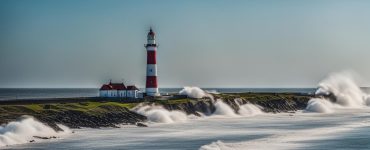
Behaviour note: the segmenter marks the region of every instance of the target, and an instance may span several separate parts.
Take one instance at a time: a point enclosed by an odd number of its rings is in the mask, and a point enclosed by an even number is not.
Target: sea
[[[45,150],[49,149],[58,150],[79,150],[83,149],[96,150],[106,149],[119,150],[223,150],[325,150],[366,150],[370,149],[370,109],[343,109],[331,114],[303,113],[305,112],[271,114],[271,113],[242,117],[227,117],[223,116],[215,117],[194,118],[183,122],[169,123],[152,123],[146,128],[131,126],[124,126],[117,128],[87,129],[87,128],[74,130],[74,132],[66,137],[38,142],[4,147],[7,149],[36,149]]]
[[[76,129],[72,129],[72,132],[54,139],[44,140],[37,140],[33,143],[17,144],[1,147],[0,149],[65,150],[79,150],[83,149],[96,150],[106,149],[119,150],[334,150],[370,150],[370,108],[365,106],[356,108],[348,107],[336,107],[334,112],[328,113],[320,113],[308,112],[304,110],[288,113],[251,113],[251,115],[232,115],[224,114],[198,117],[194,116],[185,116],[187,119],[182,119],[172,122],[147,122],[148,127],[138,127],[130,125],[121,125],[121,128],[106,128],[94,129],[88,128]],[[0,93],[3,99],[8,99],[16,94],[18,99],[36,98],[83,97],[97,96],[98,89],[15,89],[2,89]],[[316,92],[314,88],[300,89],[254,89],[248,88],[240,89],[218,88],[206,88],[203,90],[214,92],[226,93],[247,92],[287,92],[310,93]],[[180,88],[173,89],[161,89],[162,92],[167,93],[179,92]],[[179,115],[179,112],[169,112],[165,110],[160,110],[155,113],[164,114],[169,113]],[[22,127],[12,133],[26,132]],[[6,136],[2,135],[0,142]],[[10,126],[9,130],[16,129]]]

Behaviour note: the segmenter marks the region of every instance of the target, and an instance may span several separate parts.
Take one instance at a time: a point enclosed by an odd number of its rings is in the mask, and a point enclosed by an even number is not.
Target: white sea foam
[[[176,110],[172,110],[172,111],[166,109],[159,105],[149,105],[143,104],[145,105],[139,105],[136,107],[132,109],[134,111],[138,113],[147,117],[149,122],[158,123],[167,123],[184,122],[188,120],[189,119],[196,119],[200,118],[198,116],[190,115],[187,116],[184,112]],[[237,113],[227,104],[223,101],[219,99],[214,103],[215,109],[215,111],[209,116],[205,116],[202,113],[198,113],[204,116],[200,117],[214,117],[218,116],[227,117],[231,117],[252,116],[257,115],[263,113],[260,108],[259,106],[251,104],[245,104],[241,105],[237,103],[238,104],[240,109]]]
[[[314,98],[309,101],[305,111],[325,113],[333,112],[333,109],[340,107],[343,108],[358,108],[363,107],[369,104],[370,100],[368,95],[362,91],[356,82],[352,73],[348,72],[342,72],[340,73],[336,73],[332,74],[328,77],[320,82],[317,91],[314,93],[317,95],[327,95],[332,94],[335,98],[335,102],[332,102],[326,98]]]
[[[216,94],[221,94],[216,90],[206,90],[207,93]]]
[[[236,114],[234,110],[229,105],[222,101],[223,100],[218,99],[214,104],[216,109],[213,115],[219,115],[231,117],[242,116],[252,116],[256,115],[261,114],[263,113],[260,107],[260,106],[248,103],[241,105],[236,99],[236,103],[239,107],[239,109]]]
[[[31,117],[25,117],[24,119],[17,121],[10,122],[6,125],[0,126],[0,147],[10,145],[27,143],[31,141],[32,140],[40,140],[34,137],[36,136],[43,137],[51,137],[53,136],[58,137],[62,136],[71,132],[68,127],[62,126],[64,125],[59,125],[60,128],[64,130],[65,131],[57,132],[50,127],[38,121]]]
[[[328,100],[320,98],[314,98],[310,100],[309,101],[307,105],[306,110],[306,111],[313,112],[325,113],[329,113],[333,112],[334,104]]]
[[[200,98],[207,97],[211,98],[212,102],[213,102],[215,107],[215,113],[214,111],[212,115],[223,116],[233,117],[241,115],[244,116],[251,116],[263,113],[260,108],[259,106],[252,104],[247,104],[241,105],[238,100],[238,99],[235,100],[240,109],[237,113],[227,104],[220,99],[219,99],[215,101],[213,96],[208,93],[219,94],[217,91],[207,91],[207,92],[198,87],[185,87],[178,93],[181,95],[187,95],[188,97],[195,98]]]
[[[207,145],[203,145],[199,150],[220,150],[233,149],[232,145],[230,146],[231,145],[227,145],[223,142],[219,140],[215,142],[211,142],[213,143]]]
[[[227,104],[220,99],[214,100],[212,95],[204,91],[198,87],[185,87],[178,93],[181,95],[186,95],[192,98],[200,98],[207,97],[211,98],[212,102],[215,107],[215,111],[210,115],[215,116],[224,116],[228,117],[245,116],[251,116],[263,113],[262,112],[258,105],[248,104],[241,105],[237,102],[240,108],[237,113]],[[184,112],[175,110],[170,111],[166,109],[159,105],[149,105],[143,104],[145,105],[139,105],[131,110],[147,117],[150,122],[164,123],[184,122],[189,119],[195,119],[199,117],[192,115],[187,116]],[[207,117],[206,115],[201,117]]]
[[[240,107],[240,108],[238,112],[240,115],[245,116],[252,116],[260,114],[263,114],[263,112],[259,106],[257,105],[252,104],[248,103],[246,104],[238,106]]]
[[[212,99],[213,102],[213,96],[207,92],[198,87],[194,87],[186,86],[178,93],[181,95],[186,95],[191,98],[201,98],[208,97]]]
[[[334,134],[345,133],[355,129],[361,128],[370,126],[366,123],[358,122],[352,122],[348,123],[341,125],[330,127],[325,127],[311,128],[296,130],[292,131],[279,129],[275,130],[271,129],[264,130],[264,132],[268,133],[273,135],[262,138],[252,139],[247,141],[235,142],[227,142],[218,140],[209,144],[204,145],[199,148],[199,150],[243,150],[248,149],[259,150],[270,149],[274,150],[297,149],[301,149],[301,148],[305,149],[305,141],[307,142],[311,141],[328,139],[338,136]],[[261,130],[256,132],[262,132]]]
[[[216,108],[214,113],[212,114],[215,115],[219,115],[232,117],[237,116],[233,109],[228,105],[221,100],[217,100],[214,104],[215,108]]]
[[[161,106],[151,105],[145,105],[143,106],[138,106],[135,108],[133,110],[138,113],[147,117],[149,121],[159,123],[168,123],[181,122],[185,122],[187,119],[187,117],[185,113],[180,111],[170,111],[166,109]]]
[[[319,87],[315,94],[318,95],[323,94],[327,94],[332,93],[336,98],[336,103],[337,103],[343,106],[353,107],[357,107],[365,105],[365,99],[366,94],[361,90],[359,86],[354,79],[354,76],[349,72],[343,72],[339,73],[331,74],[330,76],[319,83]]]
[[[334,113],[329,115],[323,114],[303,113],[297,112],[292,116],[286,113],[268,114],[248,118],[240,117],[229,119],[225,117],[216,118],[212,119],[206,118],[194,121],[190,120],[186,123],[166,124],[153,125],[152,127],[143,129],[135,127],[122,129],[110,128],[102,130],[88,129],[79,130],[76,137],[69,139],[68,142],[57,142],[53,148],[58,149],[119,149],[123,147],[130,149],[136,149],[139,144],[141,149],[153,149],[153,147],[160,149],[174,149],[173,143],[187,143],[186,145],[175,147],[178,149],[199,149],[203,144],[205,149],[209,149],[213,143],[215,149],[231,149],[235,150],[242,149],[261,150],[270,149],[274,150],[278,149],[282,150],[289,149],[336,149],[338,146],[344,149],[366,149],[369,145],[364,139],[369,139],[370,135],[366,134],[369,130],[370,120],[369,115],[370,109],[362,108],[364,109],[339,109]],[[45,149],[50,148],[50,143],[42,143],[40,144],[32,144],[16,147],[19,149],[25,148],[32,149]],[[198,144],[191,144],[196,138]],[[98,141],[105,141],[97,145]],[[153,140],[154,138],[156,142],[147,142]],[[169,139],[174,142],[168,142]]]

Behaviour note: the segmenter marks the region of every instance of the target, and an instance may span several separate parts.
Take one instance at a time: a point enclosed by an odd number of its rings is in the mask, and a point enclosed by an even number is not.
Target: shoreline
[[[192,114],[197,116],[201,113],[208,115],[215,111],[215,106],[210,98],[203,98],[199,99],[178,97],[174,99],[162,100],[151,98],[146,98],[136,101],[127,99],[125,100],[117,98],[85,97],[83,98],[56,98],[40,100],[33,99],[12,101],[0,101],[0,124],[5,124],[16,120],[24,115],[32,116],[43,123],[48,125],[55,130],[61,130],[56,124],[61,124],[71,128],[78,128],[85,127],[89,128],[112,127],[118,128],[117,124],[125,124],[141,126],[147,126],[142,123],[147,121],[146,117],[130,110],[139,104],[158,105],[162,105],[165,109],[182,111],[188,115]],[[271,113],[288,112],[300,110],[305,108],[309,99],[314,95],[299,93],[252,93],[228,93],[212,94],[215,99],[221,99],[236,112],[239,110],[239,105],[235,103],[244,104],[249,103],[261,106],[263,112]]]

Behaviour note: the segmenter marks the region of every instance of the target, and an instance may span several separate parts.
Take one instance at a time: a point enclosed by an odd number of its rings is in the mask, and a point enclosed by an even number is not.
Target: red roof
[[[125,90],[126,88],[124,84],[122,83],[110,83],[110,85],[114,88],[112,89],[119,90]]]
[[[102,90],[112,90],[112,87],[109,85],[105,84],[99,89]]]
[[[108,83],[110,84],[105,84],[99,89],[102,90],[126,90],[126,88],[124,84],[122,83]]]
[[[127,86],[127,90],[140,90],[134,85],[130,85],[132,86]]]

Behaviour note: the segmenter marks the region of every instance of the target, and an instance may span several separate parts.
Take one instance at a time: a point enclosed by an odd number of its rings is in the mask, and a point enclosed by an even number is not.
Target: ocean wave
[[[256,150],[263,150],[267,149],[271,150],[275,150],[296,149],[303,148],[310,145],[310,142],[314,142],[320,140],[335,138],[341,133],[345,133],[361,128],[365,127],[369,127],[368,123],[360,122],[352,122],[348,123],[343,123],[342,125],[327,127],[321,127],[308,129],[298,130],[276,130],[264,131],[270,134],[269,136],[262,138],[253,139],[245,141],[235,142],[227,142],[220,140],[206,144],[200,147],[199,150],[243,150],[247,149]]]
[[[322,81],[320,82],[317,90],[314,94],[321,97],[317,98],[314,98],[309,101],[305,111],[309,112],[331,113],[337,108],[359,108],[367,106],[370,104],[370,99],[368,94],[361,90],[360,86],[356,83],[352,73],[348,72],[341,72],[332,74]]]
[[[256,105],[248,103],[249,104],[240,104],[236,98],[235,102],[238,106],[240,110],[236,111],[227,104],[221,99],[214,100],[213,96],[207,92],[198,87],[185,87],[178,93],[181,95],[186,95],[191,98],[198,98],[209,97],[215,108],[215,110],[212,114],[207,116],[201,113],[197,113],[203,115],[199,118],[210,117],[220,117],[218,116],[227,117],[235,117],[248,116],[252,116],[263,113],[260,107]],[[195,119],[200,117],[193,115],[188,115],[184,112],[177,110],[168,110],[160,105],[155,105],[141,104],[132,109],[133,111],[138,113],[147,117],[150,122],[161,123],[167,123],[184,122],[190,119]]]
[[[179,90],[179,95],[185,95],[191,98],[197,98],[210,97],[211,99],[213,98],[212,95],[206,92],[200,88],[198,87],[185,86],[180,92]]]
[[[36,137],[44,137],[48,138],[53,137],[58,137],[71,133],[70,129],[67,127],[62,125],[58,125],[63,131],[58,132],[54,130],[50,127],[36,120],[33,117],[27,116],[22,119],[18,121],[13,121],[8,123],[8,124],[0,126],[0,147],[11,145],[27,143],[31,141],[35,141],[41,139]]]
[[[184,112],[180,111],[171,111],[166,109],[161,106],[153,105],[140,105],[135,108],[132,110],[138,113],[147,117],[150,122],[163,123],[167,123],[184,122],[187,120],[187,116]]]

